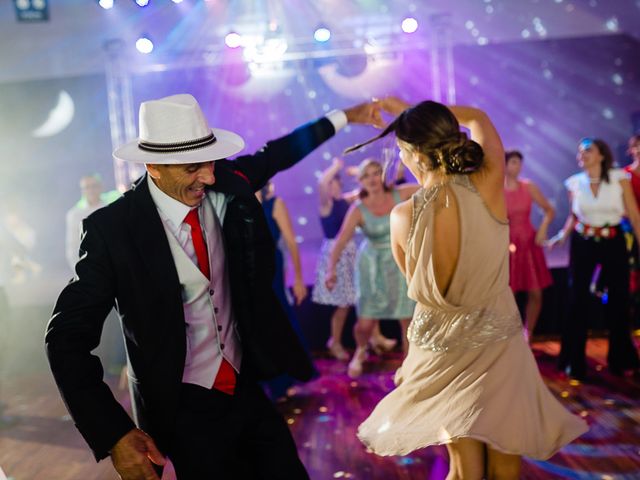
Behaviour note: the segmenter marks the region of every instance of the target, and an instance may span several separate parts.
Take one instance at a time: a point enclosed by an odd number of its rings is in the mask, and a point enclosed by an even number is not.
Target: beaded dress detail
[[[452,176],[445,186],[437,185],[427,190],[421,189],[413,195],[413,219],[408,241],[405,263],[409,297],[418,303],[408,332],[410,345],[407,357],[396,374],[396,387],[376,407],[368,419],[359,427],[358,437],[378,455],[403,455],[425,446],[448,443],[462,437],[475,438],[502,452],[544,459],[587,430],[586,423],[566,410],[552,395],[543,382],[532,354],[522,334],[522,324],[509,282],[509,225],[493,217],[467,175]],[[457,265],[446,294],[442,295],[435,282],[433,259],[433,225],[438,209],[434,200],[440,195],[454,195],[458,205],[460,228],[460,247]]]

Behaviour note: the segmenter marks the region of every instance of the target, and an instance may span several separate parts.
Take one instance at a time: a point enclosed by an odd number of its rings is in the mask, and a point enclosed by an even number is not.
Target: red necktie
[[[191,226],[191,235],[200,271],[210,280],[210,272],[208,254],[201,227],[198,216],[198,208],[193,208],[186,216],[184,222]],[[236,382],[236,375],[235,371],[229,362],[222,356],[222,362],[217,375],[214,381],[213,388],[230,395],[234,393]]]
[[[199,270],[210,280],[210,273],[208,256],[207,247],[204,240],[203,235],[198,216],[198,209],[196,208],[189,211],[184,221],[186,223],[191,226],[191,235],[193,244],[197,258]]]

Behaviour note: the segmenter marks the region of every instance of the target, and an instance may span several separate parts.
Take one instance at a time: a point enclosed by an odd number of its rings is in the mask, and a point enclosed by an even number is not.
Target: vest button
[[[218,307],[214,307],[214,313],[217,314],[219,310]]]
[[[223,327],[220,325],[218,325],[217,329],[219,330],[217,331],[222,331]]]
[[[226,345],[222,344],[220,346],[221,350],[224,350],[225,346]]]
[[[210,296],[213,296],[214,295],[214,291],[215,290],[211,289],[209,291]]]

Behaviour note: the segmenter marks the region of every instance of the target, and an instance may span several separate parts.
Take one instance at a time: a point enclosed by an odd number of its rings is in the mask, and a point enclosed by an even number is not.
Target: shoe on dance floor
[[[382,336],[377,337],[373,337],[369,340],[369,344],[374,353],[378,355],[391,351],[395,348],[397,344],[397,340],[385,337],[381,335]]]
[[[326,346],[330,353],[333,357],[340,361],[346,361],[349,359],[349,355],[342,345],[340,343],[334,342],[332,338],[330,338],[327,343]]]
[[[351,360],[348,366],[347,375],[351,378],[357,378],[362,375],[363,371],[363,364],[367,359],[368,356],[366,348],[361,348],[357,347]]]

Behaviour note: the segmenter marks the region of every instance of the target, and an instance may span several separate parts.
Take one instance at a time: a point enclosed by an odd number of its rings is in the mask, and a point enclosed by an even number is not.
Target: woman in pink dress
[[[631,174],[631,186],[637,202],[640,202],[640,133],[637,133],[630,138],[628,142],[628,148],[627,152],[633,162],[623,169]]]
[[[505,186],[504,190],[510,229],[510,286],[514,292],[526,291],[528,296],[525,311],[525,322],[527,338],[531,339],[542,307],[542,290],[552,284],[552,278],[546,264],[545,257],[541,247],[547,239],[547,229],[555,214],[554,209],[535,184],[529,180],[519,179],[523,157],[519,151],[515,150],[506,152]],[[531,208],[533,201],[544,210],[544,217],[537,231],[533,227],[530,218]]]
[[[630,265],[631,269],[630,276],[630,292],[632,296],[632,317],[635,324],[640,314],[640,255],[638,247],[638,240],[634,235],[633,245],[631,246],[630,259]],[[630,174],[631,186],[637,203],[640,204],[640,132],[629,138],[627,154],[631,157],[632,163],[623,168]]]

